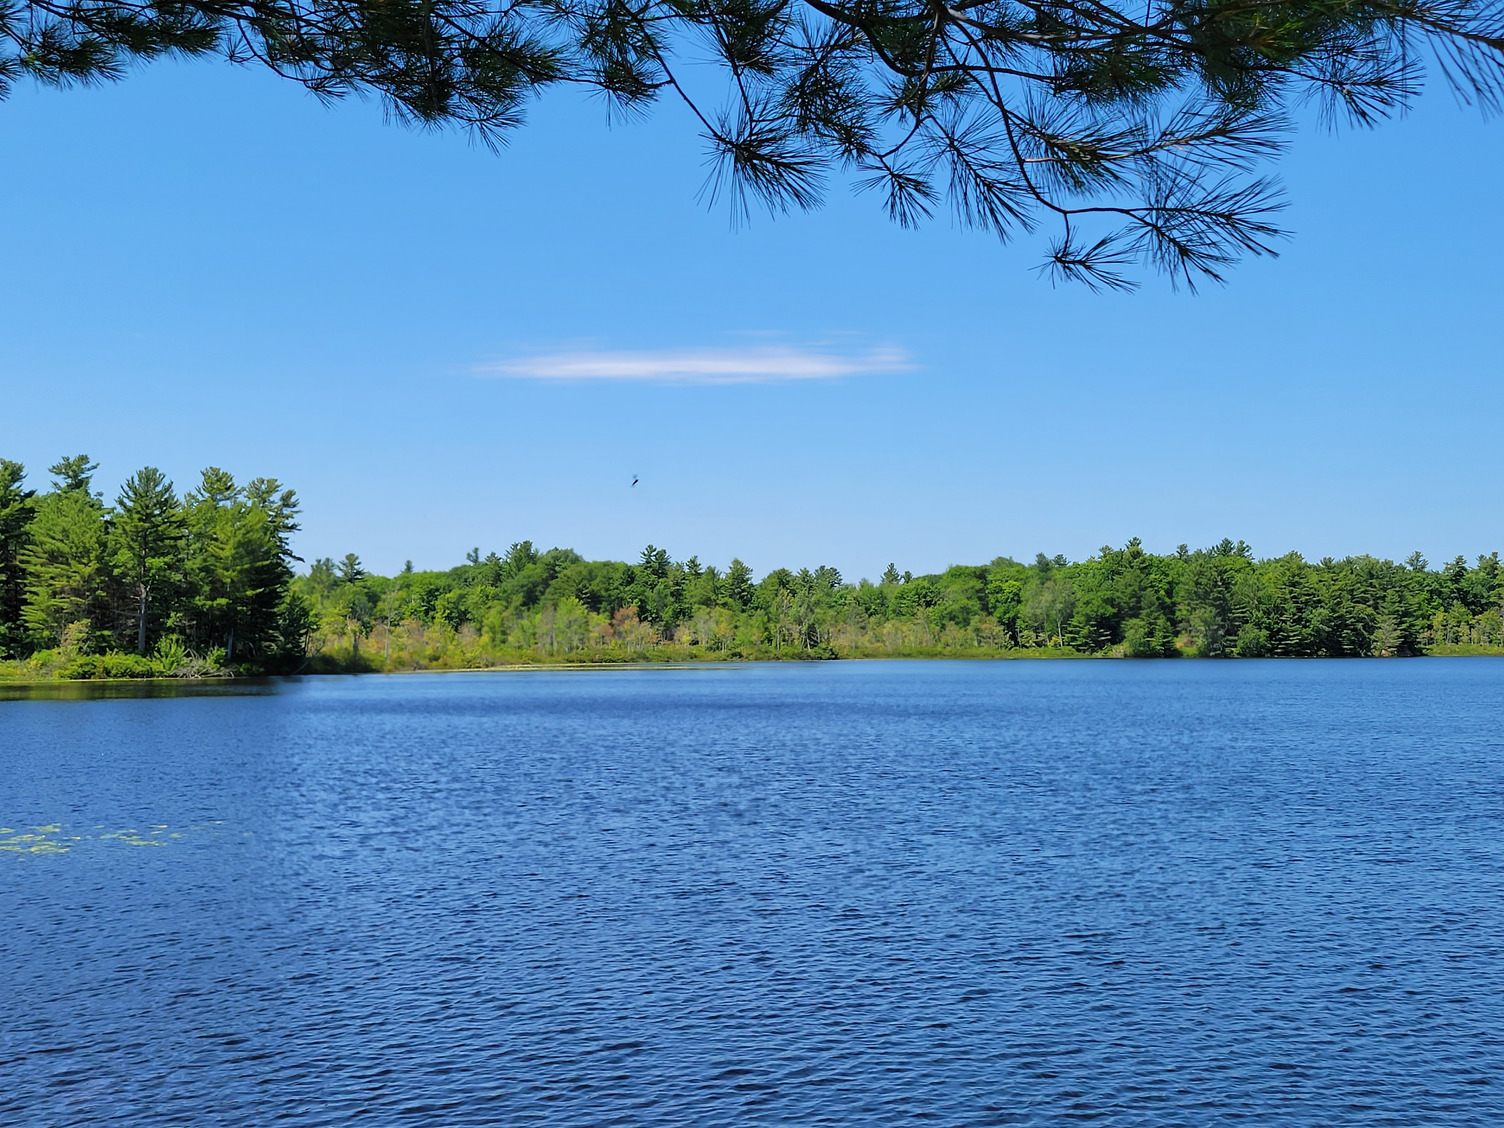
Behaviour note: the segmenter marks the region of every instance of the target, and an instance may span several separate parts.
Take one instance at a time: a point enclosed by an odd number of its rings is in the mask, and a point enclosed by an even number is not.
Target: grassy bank
[[[634,649],[619,648],[548,653],[524,650],[448,649],[418,654],[407,651],[392,656],[379,649],[319,651],[282,674],[363,674],[502,669],[617,667],[639,665],[718,664],[749,661],[817,661],[841,659],[939,659],[986,660],[1083,658],[1091,656],[1060,648],[997,650],[898,649],[858,648],[840,654],[831,649],[773,652],[708,651],[700,647],[663,645]],[[0,661],[0,683],[17,686],[65,683],[72,681],[169,681],[224,679],[265,674],[249,667],[230,669],[203,664],[170,666],[148,657],[119,653],[75,657],[67,661]]]

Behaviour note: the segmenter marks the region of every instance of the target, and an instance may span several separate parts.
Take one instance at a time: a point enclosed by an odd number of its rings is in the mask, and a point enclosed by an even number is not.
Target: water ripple
[[[507,1125],[1105,1125],[1494,1125],[1504,1120],[1504,743],[1497,721],[1504,662],[1432,660],[1403,663],[854,663],[702,670],[306,680],[248,696],[0,704],[0,949],[10,989],[0,1040],[0,1123],[20,1125]]]

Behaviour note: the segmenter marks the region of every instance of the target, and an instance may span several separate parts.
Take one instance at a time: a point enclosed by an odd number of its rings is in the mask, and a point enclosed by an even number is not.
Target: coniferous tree
[[[100,644],[105,636],[109,615],[105,555],[107,528],[106,515],[99,497],[89,490],[93,472],[98,467],[84,455],[63,459],[49,469],[54,476],[53,490],[38,500],[28,542],[20,557],[26,576],[26,602],[21,616],[26,627],[50,646],[73,641],[88,650]]]
[[[87,493],[91,487],[93,473],[98,469],[98,464],[94,462],[85,454],[65,457],[49,468],[49,472],[54,475],[52,486],[54,491],[60,492],[77,491]]]
[[[22,565],[22,554],[29,541],[29,532],[35,509],[35,491],[24,489],[25,470],[21,463],[0,458],[0,657],[16,657],[23,651],[25,633],[22,617],[26,596],[25,574]]]
[[[118,498],[110,530],[109,561],[118,581],[123,585],[132,608],[136,652],[146,654],[151,620],[160,617],[165,603],[173,596],[182,579],[183,562],[184,518],[172,484],[158,469],[148,465],[126,480]]]
[[[755,200],[774,210],[815,207],[833,176],[850,173],[854,189],[874,192],[895,222],[915,226],[947,204],[959,220],[1008,238],[1048,221],[1056,234],[1045,264],[1056,276],[1114,288],[1131,284],[1124,267],[1141,262],[1186,283],[1218,278],[1233,258],[1272,250],[1279,193],[1257,170],[1286,141],[1299,107],[1315,100],[1326,118],[1368,125],[1402,111],[1418,96],[1428,55],[1463,98],[1494,110],[1504,95],[1504,17],[1496,0],[1089,0],[973,0],[953,5],[920,0],[554,0],[432,0],[373,4],[344,0],[20,0],[0,7],[0,90],[21,75],[58,86],[121,77],[133,62],[171,53],[260,62],[325,98],[375,93],[398,119],[430,125],[458,123],[492,143],[521,122],[527,101],[551,85],[597,89],[622,113],[641,112],[662,96],[686,105],[714,161],[709,190],[741,213]],[[703,67],[707,45],[719,82]]]
[[[233,566],[233,556],[226,542],[229,538],[228,507],[238,500],[240,492],[231,475],[215,466],[202,471],[200,485],[183,496],[187,539],[186,572],[190,592],[189,607],[192,641],[197,646],[217,646],[224,637],[223,624],[228,612],[230,599],[227,590],[230,584],[228,573]]]
[[[753,600],[752,569],[739,558],[733,558],[728,568],[725,579],[726,599],[733,608],[744,609],[750,607]]]
[[[340,581],[344,583],[356,583],[367,574],[357,554],[348,552],[338,565],[338,573]]]
[[[271,479],[257,479],[241,489],[226,471],[211,466],[203,472],[201,485],[185,498],[188,541],[187,573],[193,590],[192,609],[195,634],[203,645],[222,646],[227,660],[264,657],[276,644],[283,605],[292,577],[288,539],[296,527],[296,496]]]

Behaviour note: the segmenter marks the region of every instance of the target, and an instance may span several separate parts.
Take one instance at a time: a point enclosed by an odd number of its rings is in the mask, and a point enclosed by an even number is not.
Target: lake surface
[[[1500,1125],[1504,1115],[1504,660],[1429,659],[1410,661],[864,663],[313,679],[193,697],[0,702],[0,983],[0,1124],[29,1125],[900,1125]]]

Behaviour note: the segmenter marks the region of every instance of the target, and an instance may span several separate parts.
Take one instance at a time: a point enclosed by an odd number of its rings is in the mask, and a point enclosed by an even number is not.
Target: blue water
[[[309,680],[201,697],[0,702],[0,1125],[899,1125],[1499,1125],[1504,1109],[1504,661],[1427,659],[1389,662],[862,663]]]

